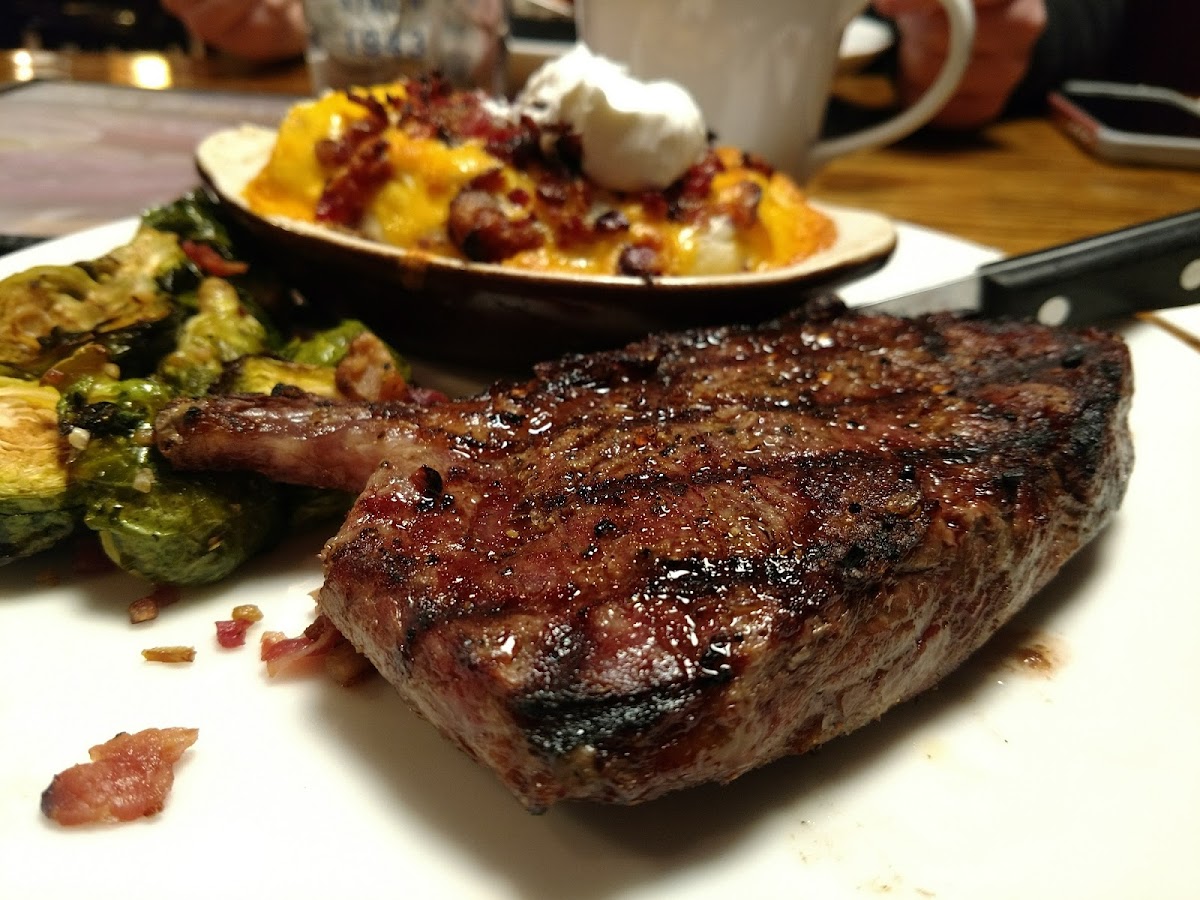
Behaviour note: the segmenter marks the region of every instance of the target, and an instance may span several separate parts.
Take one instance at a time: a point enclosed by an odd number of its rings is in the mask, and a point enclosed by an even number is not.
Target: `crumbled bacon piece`
[[[718,154],[711,149],[701,161],[689,168],[680,179],[662,194],[667,203],[667,217],[673,221],[682,222],[697,222],[712,214],[708,204],[714,177],[720,172],[725,171],[725,166]]]
[[[147,595],[133,601],[129,604],[128,613],[131,624],[139,624],[157,618],[159,607],[152,595]]]
[[[569,198],[569,183],[558,180],[541,180],[536,187],[537,198],[545,204],[552,206],[565,206]]]
[[[646,278],[661,274],[663,267],[657,250],[650,246],[638,245],[631,245],[622,249],[618,261],[618,269],[621,274]]]
[[[380,136],[391,121],[389,106],[395,101],[391,97],[381,100],[358,91],[349,91],[348,100],[365,109],[367,116],[353,120],[339,138],[319,141],[313,150],[318,164],[332,172],[316,205],[315,217],[318,222],[354,227],[360,223],[370,199],[374,192],[391,177],[392,168],[387,153],[387,141]]]
[[[742,155],[742,164],[745,168],[759,172],[768,178],[772,176],[775,171],[774,166],[763,157],[750,151],[744,151]]]
[[[335,383],[339,392],[348,399],[360,401],[384,401],[400,399],[404,396],[407,384],[403,374],[396,367],[396,361],[387,345],[371,332],[363,332],[352,340],[345,355],[335,368]]]
[[[225,649],[233,649],[244,646],[247,632],[253,623],[248,620],[219,620],[215,622],[217,641],[220,646]]]
[[[174,663],[192,663],[195,658],[195,649],[192,647],[176,645],[177,646],[164,646],[149,648],[142,650],[142,655],[144,659],[151,662]]]
[[[242,274],[248,271],[249,266],[246,262],[226,259],[211,245],[187,239],[180,241],[180,247],[192,263],[204,273],[208,275],[224,278]]]
[[[758,209],[763,193],[762,189],[758,183],[748,179],[738,183],[730,193],[723,205],[735,227],[742,229],[750,229],[758,220]]]
[[[661,192],[644,191],[637,194],[637,199],[642,208],[647,219],[652,221],[667,218],[671,211],[671,206],[666,196]]]
[[[381,129],[389,120],[388,106],[395,102],[395,98],[389,96],[379,99],[372,94],[351,89],[347,94],[347,100],[365,109],[368,114],[367,119],[355,122],[368,122],[374,124],[379,123]]]
[[[469,260],[484,262],[498,262],[524,250],[534,249],[543,243],[543,234],[532,216],[513,220],[506,216],[498,199],[489,192],[467,188],[460,192],[449,205],[448,232],[451,239]]]
[[[372,670],[369,662],[358,654],[327,617],[321,614],[305,630],[302,636],[290,638],[278,631],[265,632],[261,639],[261,659],[267,663],[268,675],[272,677],[287,674],[306,674],[321,666],[334,680],[343,685],[349,685]]]
[[[219,620],[215,622],[216,634],[218,644],[224,649],[233,649],[244,646],[248,629],[256,622],[260,621],[263,617],[261,610],[254,604],[244,604],[233,607],[230,620]]]
[[[137,624],[155,619],[163,608],[178,601],[180,597],[180,591],[177,586],[169,585],[157,585],[152,592],[131,602],[128,608],[129,619],[132,624]]]
[[[161,812],[174,779],[174,766],[186,750],[194,744],[198,736],[198,729],[174,727],[163,729],[148,729],[135,734],[119,733],[112,740],[89,749],[90,762],[73,766],[55,776],[41,798],[41,809],[46,816],[65,826],[105,822],[124,822]]]
[[[700,198],[706,197],[710,191],[714,177],[726,168],[719,155],[714,151],[710,149],[705,155],[702,160],[688,169],[676,184],[676,190],[679,195]]]
[[[609,210],[596,217],[593,224],[593,230],[598,234],[611,234],[630,230],[630,223],[626,215],[619,210]]]
[[[498,167],[488,170],[472,178],[468,183],[468,188],[475,190],[481,190],[496,194],[505,188],[505,181],[502,169]]]
[[[560,247],[568,247],[589,241],[592,237],[593,225],[590,220],[594,197],[594,192],[590,184],[581,178],[562,179],[544,178],[538,182],[536,190],[537,199],[543,204],[540,210],[541,218]]]
[[[372,194],[391,178],[392,168],[387,152],[388,148],[386,140],[377,137],[355,148],[348,162],[327,183],[315,207],[315,217],[318,222],[354,227],[360,224]]]
[[[322,614],[300,636],[290,638],[278,631],[266,631],[261,638],[261,659],[267,663],[268,674],[273,677],[283,674],[297,674],[309,670],[314,663],[318,663],[329,650],[342,636]]]

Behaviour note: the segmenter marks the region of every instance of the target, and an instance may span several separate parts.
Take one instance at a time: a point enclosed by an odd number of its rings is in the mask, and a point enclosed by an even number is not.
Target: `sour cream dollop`
[[[679,84],[667,81],[645,82],[631,77],[623,66],[591,52],[584,44],[579,45],[533,72],[514,102],[515,113],[529,116],[541,124],[563,123],[581,138],[583,172],[601,186],[620,191],[666,188],[702,157],[707,147],[707,130],[701,111],[692,96]]]

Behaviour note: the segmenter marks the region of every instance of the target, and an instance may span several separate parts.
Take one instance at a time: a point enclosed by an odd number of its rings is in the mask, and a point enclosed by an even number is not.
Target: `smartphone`
[[[1073,138],[1089,151],[1112,162],[1123,163],[1200,167],[1200,102],[1170,89],[1149,86],[1098,81],[1071,80],[1049,95],[1050,112],[1055,121]]]

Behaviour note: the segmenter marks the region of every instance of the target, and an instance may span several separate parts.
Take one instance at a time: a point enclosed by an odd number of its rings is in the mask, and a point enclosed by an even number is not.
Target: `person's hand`
[[[299,55],[305,47],[306,35],[301,0],[161,0],[164,9],[181,19],[191,34],[218,49],[249,60],[266,61]]]
[[[974,0],[976,15],[976,33],[971,59],[956,92],[933,120],[934,125],[953,128],[973,128],[988,123],[1000,115],[1009,97],[1027,71],[1033,49],[1045,26],[1047,16],[1045,0]],[[875,10],[895,23],[900,34],[898,84],[901,100],[907,104],[915,101],[933,82],[947,56],[949,27],[945,13],[937,0],[872,0]]]

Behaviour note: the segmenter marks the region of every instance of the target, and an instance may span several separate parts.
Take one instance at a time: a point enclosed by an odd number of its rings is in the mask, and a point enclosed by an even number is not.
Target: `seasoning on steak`
[[[827,308],[763,327],[713,329],[654,337],[623,349],[542,364],[533,379],[431,407],[388,405],[343,408],[291,399],[190,401],[160,419],[160,446],[181,465],[249,464],[276,478],[360,486],[381,459],[341,531],[325,546],[320,608],[425,718],[496,775],[532,811],[572,797],[631,804],[704,781],[726,782],[777,757],[801,752],[868,723],[944,677],[990,637],[1105,524],[1121,501],[1133,461],[1127,418],[1132,388],[1129,352],[1116,335],[938,316],[907,320]]]

